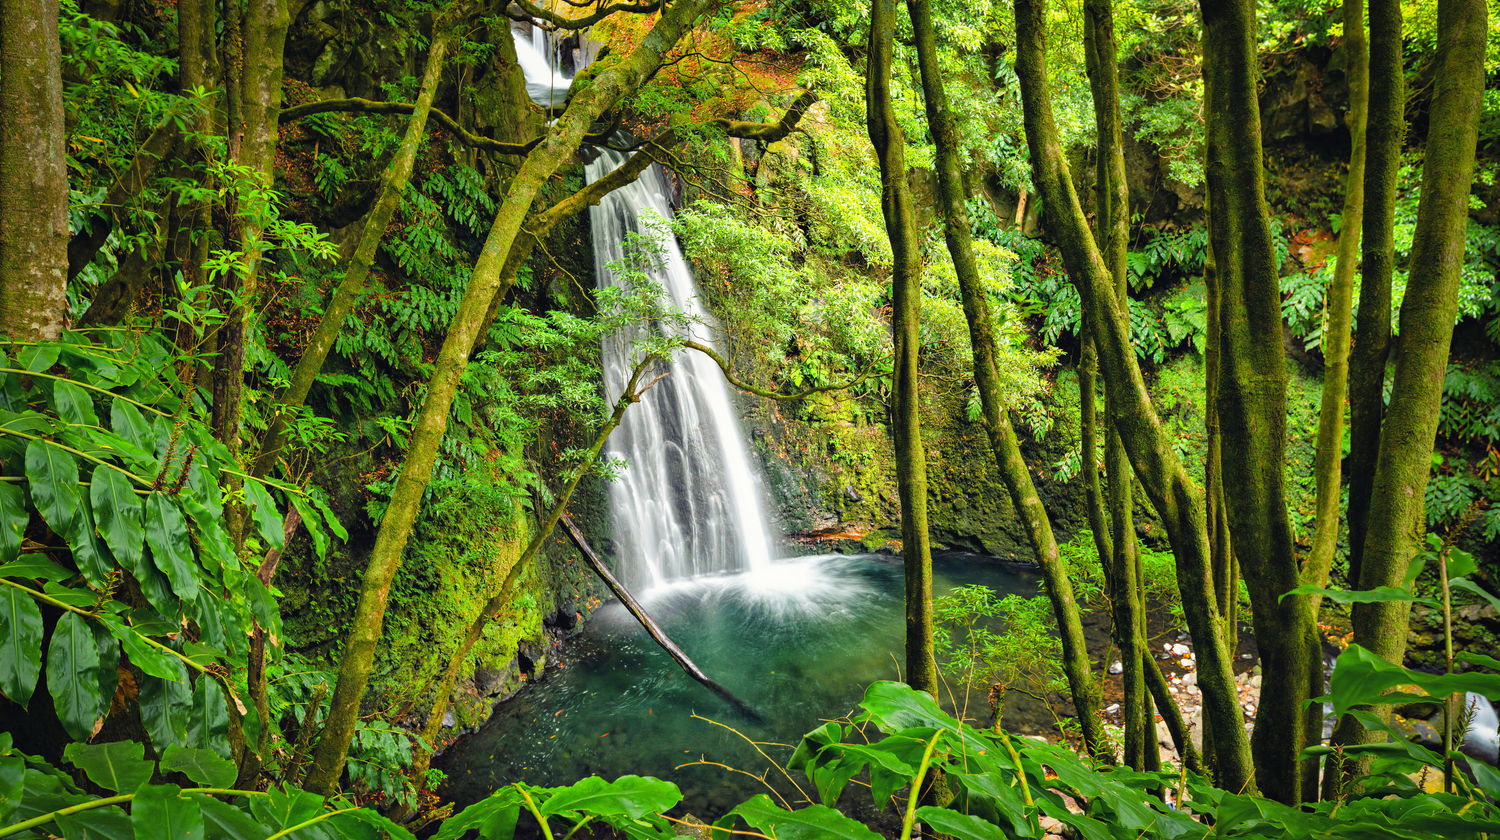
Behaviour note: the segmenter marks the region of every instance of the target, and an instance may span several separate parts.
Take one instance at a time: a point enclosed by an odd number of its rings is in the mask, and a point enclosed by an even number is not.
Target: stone
[[[1118,675],[1123,673],[1123,663],[1119,660],[1115,660],[1108,668],[1108,673],[1112,675]]]
[[[1194,667],[1194,663],[1192,657],[1184,657],[1180,659],[1179,664],[1185,669],[1190,669]]]
[[[1189,654],[1191,649],[1186,644],[1178,643],[1170,646],[1170,652],[1177,657],[1183,657]]]

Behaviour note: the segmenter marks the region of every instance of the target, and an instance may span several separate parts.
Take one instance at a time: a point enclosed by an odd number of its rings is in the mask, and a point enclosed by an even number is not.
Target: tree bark
[[[342,659],[328,718],[307,778],[307,789],[326,794],[335,787],[342,771],[379,640],[390,588],[436,460],[437,452],[464,368],[492,298],[501,293],[501,270],[542,183],[575,151],[595,119],[644,81],[660,64],[664,56],[702,15],[718,5],[719,0],[681,0],[665,12],[629,57],[606,63],[584,90],[574,95],[544,142],[531,151],[512,180],[474,268],[470,282],[436,360],[435,369],[415,425],[408,454],[379,530],[364,577],[360,599]]]
[[[67,214],[68,184],[64,146],[65,134],[60,57],[58,0],[0,0],[0,129],[0,334],[19,341],[54,339],[60,334],[68,315],[65,285],[69,231]]]
[[[869,35],[866,98],[868,131],[881,166],[882,210],[893,253],[893,300],[892,331],[895,350],[893,431],[898,487],[902,516],[903,560],[905,572],[906,680],[913,688],[937,695],[937,682],[933,630],[931,551],[928,529],[926,461],[921,439],[919,388],[920,253],[917,226],[907,180],[904,137],[890,97],[895,15],[895,0],[873,0]]]
[[[1457,311],[1457,290],[1463,265],[1469,196],[1475,162],[1480,104],[1483,93],[1487,10],[1484,0],[1440,0],[1438,11],[1439,56],[1424,163],[1421,196],[1399,326],[1400,343],[1374,478],[1358,588],[1402,585],[1409,568],[1424,524],[1424,502],[1437,426],[1444,378]],[[1391,662],[1402,662],[1406,650],[1408,602],[1356,604],[1353,611],[1354,641]],[[1337,744],[1359,743],[1386,734],[1367,732],[1347,717],[1334,736]]]
[[[1234,545],[1255,547],[1239,556],[1251,595],[1252,617],[1264,675],[1252,746],[1259,787],[1269,797],[1292,805],[1301,800],[1301,751],[1309,653],[1315,643],[1312,615],[1306,595],[1283,597],[1301,582],[1285,500],[1286,373],[1279,282],[1264,194],[1255,31],[1254,1],[1202,2],[1208,160],[1207,175],[1220,316],[1218,402],[1225,504]]]
[[[1091,671],[1079,610],[1068,575],[1067,563],[1060,555],[1048,514],[1035,488],[1019,448],[1017,437],[1002,401],[995,331],[984,286],[973,252],[970,221],[967,213],[959,160],[956,123],[950,109],[939,66],[930,0],[908,0],[928,121],[935,146],[940,205],[945,238],[958,278],[974,359],[974,373],[992,453],[1041,568],[1061,637],[1064,668],[1086,751],[1099,758],[1113,759],[1103,747],[1104,738],[1099,710],[1099,692]]]
[[[1210,568],[1202,490],[1191,481],[1164,433],[1148,395],[1130,340],[1126,310],[1113,287],[1113,279],[1093,240],[1064,161],[1051,108],[1045,57],[1044,4],[1035,0],[1016,0],[1017,68],[1035,185],[1041,196],[1048,229],[1060,245],[1066,267],[1095,323],[1100,362],[1116,408],[1121,438],[1138,478],[1160,515],[1174,553],[1185,612],[1199,655],[1199,680],[1206,706],[1213,709],[1214,738],[1219,747],[1215,770],[1219,781],[1229,789],[1245,791],[1254,789],[1247,737],[1242,722]]]

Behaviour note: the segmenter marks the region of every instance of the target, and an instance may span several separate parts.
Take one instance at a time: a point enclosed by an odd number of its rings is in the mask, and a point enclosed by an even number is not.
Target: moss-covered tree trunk
[[[1300,754],[1309,656],[1316,639],[1307,596],[1283,597],[1300,583],[1300,571],[1286,509],[1285,458],[1287,376],[1281,329],[1281,297],[1264,189],[1258,93],[1258,66],[1254,0],[1202,3],[1207,135],[1207,183],[1212,213],[1209,231],[1214,250],[1219,311],[1219,372],[1217,401],[1221,431],[1220,453],[1229,526],[1251,594],[1252,618],[1264,673],[1252,746],[1258,783],[1265,795],[1290,804],[1301,800]]]
[[[383,175],[379,194],[374,205],[364,221],[357,246],[348,266],[293,371],[288,385],[270,409],[267,428],[251,472],[258,477],[268,475],[281,455],[286,441],[288,418],[302,408],[309,392],[345,322],[361,297],[381,241],[407,187],[417,155],[425,137],[427,120],[442,74],[443,67],[451,37],[451,10],[437,20],[418,97],[401,142]]]
[[[68,316],[65,289],[66,251],[69,235],[67,212],[68,191],[57,0],[0,0],[0,133],[0,334],[21,341],[57,338]]]
[[[926,466],[920,426],[919,374],[920,242],[907,179],[904,137],[890,97],[896,0],[872,0],[866,86],[868,131],[881,167],[882,209],[893,253],[893,297],[892,330],[895,351],[893,433],[902,522],[902,550],[905,572],[906,680],[913,687],[936,695],[937,685],[933,632],[931,553],[928,528]]]
[[[574,154],[595,119],[640,85],[659,67],[664,56],[704,13],[715,7],[720,0],[681,0],[666,10],[638,46],[626,58],[601,60],[602,67],[572,99],[544,140],[529,152],[507,189],[436,360],[434,372],[415,424],[410,446],[363,578],[360,599],[340,664],[330,711],[306,780],[307,789],[323,793],[333,790],[341,775],[378,644],[391,585],[431,475],[453,400],[475,339],[494,295],[503,294],[501,269],[540,188],[562,163]]]
[[[1201,490],[1191,481],[1163,431],[1149,396],[1131,343],[1125,305],[1114,290],[1112,276],[1094,242],[1063,157],[1052,112],[1045,56],[1044,3],[1037,0],[1016,0],[1017,69],[1022,94],[1025,126],[1035,185],[1042,198],[1048,231],[1059,245],[1067,269],[1096,325],[1095,344],[1117,417],[1117,427],[1136,474],[1161,517],[1175,556],[1185,614],[1199,654],[1199,679],[1206,707],[1212,707],[1218,781],[1231,790],[1254,789],[1247,736],[1243,727],[1219,611],[1214,594]]]
[[[1399,326],[1399,347],[1370,499],[1370,508],[1360,567],[1360,589],[1401,585],[1413,560],[1424,521],[1424,501],[1436,432],[1444,378],[1457,311],[1457,291],[1463,263],[1470,188],[1474,170],[1481,99],[1483,95],[1487,10],[1484,0],[1441,0],[1438,6],[1438,62],[1425,155],[1420,202]],[[1353,613],[1354,641],[1392,662],[1402,662],[1406,650],[1408,602],[1356,604]],[[1372,736],[1346,717],[1334,739],[1342,744],[1358,743]]]
[[[1390,349],[1394,260],[1394,216],[1397,180],[1405,137],[1405,71],[1403,59],[1402,9],[1399,0],[1369,0],[1368,85],[1359,297],[1349,370],[1350,447],[1346,465],[1348,477],[1349,581],[1357,587],[1384,414],[1386,367]]]

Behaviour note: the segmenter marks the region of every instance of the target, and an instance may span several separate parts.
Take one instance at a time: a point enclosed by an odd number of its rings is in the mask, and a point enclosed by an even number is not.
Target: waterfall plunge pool
[[[899,558],[875,555],[825,555],[782,560],[761,571],[696,579],[641,592],[638,597],[667,632],[708,675],[742,698],[766,720],[759,724],[748,721],[680,670],[615,600],[596,611],[563,651],[563,664],[503,703],[485,725],[446,752],[435,765],[450,776],[445,795],[464,806],[515,780],[550,786],[570,783],[590,773],[610,779],[627,774],[651,775],[675,782],[684,792],[684,810],[709,820],[765,788],[759,782],[717,766],[689,764],[702,759],[757,774],[770,767],[754,748],[725,728],[694,717],[694,713],[732,727],[756,741],[788,745],[763,747],[783,764],[803,733],[855,709],[870,681],[897,678],[903,658],[904,615],[902,569]],[[944,553],[934,557],[934,591],[939,596],[960,585],[986,584],[998,595],[1038,595],[1038,575],[984,556]],[[1039,703],[1013,691],[1006,700],[1005,725],[1013,731],[1041,731],[1052,719]],[[954,695],[972,719],[989,720],[983,691],[966,695],[949,676]]]

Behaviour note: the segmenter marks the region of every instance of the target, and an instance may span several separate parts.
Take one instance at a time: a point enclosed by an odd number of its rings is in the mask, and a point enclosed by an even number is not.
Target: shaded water
[[[671,779],[683,789],[688,812],[718,815],[764,788],[756,781],[714,766],[681,766],[702,758],[758,774],[770,766],[752,747],[723,728],[693,717],[693,713],[733,726],[755,740],[794,745],[804,732],[854,709],[870,681],[898,678],[904,631],[901,564],[895,557],[833,555],[784,560],[761,572],[688,581],[644,592],[641,599],[674,640],[713,678],[743,698],[767,720],[759,725],[740,718],[723,702],[684,674],[617,603],[611,602],[592,617],[581,635],[567,644],[562,668],[510,699],[480,731],[445,754],[439,765],[451,778],[446,795],[466,804],[513,780],[558,786],[594,772],[608,778],[633,773]],[[935,591],[940,595],[959,585],[984,583],[1000,594],[1035,594],[1037,577],[974,555],[939,555],[934,562]],[[1023,731],[1038,729],[1047,718],[1040,707],[1015,692],[1007,701],[1006,726]],[[967,700],[969,717],[989,718],[982,692]],[[790,746],[765,749],[782,763],[790,754]]]

